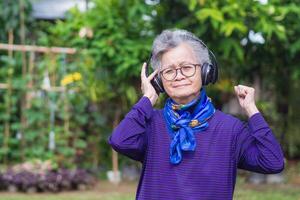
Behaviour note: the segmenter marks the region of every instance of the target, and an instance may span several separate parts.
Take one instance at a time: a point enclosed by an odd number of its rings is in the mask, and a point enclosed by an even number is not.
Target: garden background
[[[232,0],[221,1],[215,0],[167,0],[163,1],[155,0],[75,0],[54,1],[40,0],[0,0],[0,169],[2,173],[12,168],[44,166],[53,170],[64,169],[68,170],[85,169],[100,181],[96,191],[101,191],[101,181],[105,180],[107,171],[112,169],[117,170],[134,166],[139,171],[140,165],[114,153],[106,142],[113,129],[141,96],[139,74],[143,62],[149,59],[153,38],[165,28],[180,28],[189,30],[201,38],[216,55],[220,70],[219,82],[208,87],[207,91],[217,108],[246,120],[244,115],[235,105],[233,86],[239,84],[249,85],[255,87],[258,107],[269,123],[283,148],[286,160],[286,168],[283,184],[267,186],[258,195],[258,199],[268,199],[260,195],[267,195],[270,189],[275,188],[279,192],[268,195],[276,195],[280,198],[300,199],[300,165],[300,106],[300,0],[294,0],[255,0],[240,1]],[[130,193],[129,199],[134,197],[136,184],[134,181],[132,188],[121,190],[121,195],[107,193],[107,199],[123,199],[122,193]],[[246,185],[246,194],[237,189],[237,198],[246,199],[257,192],[257,188]],[[63,9],[68,2],[74,5],[61,15],[46,15],[55,13],[55,9]],[[26,199],[25,195],[20,197],[4,193],[4,199]],[[166,97],[161,95],[157,107],[159,108]],[[97,194],[91,194],[91,199],[96,198]],[[116,191],[123,187],[115,185]],[[248,174],[241,174],[247,179]],[[244,181],[239,181],[243,188]]]

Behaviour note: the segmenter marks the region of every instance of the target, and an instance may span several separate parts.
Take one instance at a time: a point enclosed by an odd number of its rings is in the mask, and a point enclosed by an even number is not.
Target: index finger
[[[253,88],[245,85],[238,85],[239,88],[244,89],[251,89]]]
[[[147,63],[145,61],[142,66],[141,73],[141,78],[146,78],[146,67]]]
[[[157,73],[158,73],[158,69],[155,70],[155,71],[150,74],[147,78],[150,80],[152,80]]]

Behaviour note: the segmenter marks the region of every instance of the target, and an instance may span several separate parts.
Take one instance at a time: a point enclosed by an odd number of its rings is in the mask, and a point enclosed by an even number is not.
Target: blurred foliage
[[[22,78],[20,53],[15,53],[11,59],[6,52],[0,51],[0,82],[7,83],[11,81],[13,90],[11,95],[7,90],[0,90],[0,100],[6,103],[0,105],[0,145],[3,145],[4,127],[2,122],[9,121],[11,133],[8,148],[0,148],[0,162],[7,155],[11,163],[21,162],[21,153],[25,153],[25,159],[39,158],[45,160],[49,159],[61,165],[71,168],[77,166],[89,168],[110,167],[111,151],[106,141],[116,123],[127,113],[130,108],[141,97],[139,74],[143,62],[149,59],[153,38],[165,28],[181,28],[189,30],[199,36],[217,56],[220,69],[220,80],[216,85],[207,87],[209,94],[220,109],[233,97],[233,86],[237,84],[256,85],[259,97],[257,104],[266,117],[283,146],[288,157],[300,157],[299,100],[300,52],[300,1],[286,1],[272,0],[265,4],[258,1],[248,1],[242,2],[234,0],[221,1],[191,0],[142,1],[134,0],[92,0],[87,12],[81,12],[75,7],[67,13],[65,20],[49,21],[35,21],[30,17],[31,7],[26,0],[25,12],[27,32],[28,42],[45,46],[60,46],[77,48],[77,54],[69,56],[48,54],[36,56],[34,69],[32,74]],[[13,28],[18,43],[19,11],[18,4],[13,4],[9,1],[1,1],[0,7],[9,8],[0,10],[1,33],[0,38],[1,42],[7,42],[7,31]],[[25,90],[31,80],[33,88],[27,91],[31,96],[30,105],[25,112],[27,123],[24,133],[20,132],[21,128],[20,120],[21,116],[20,107],[22,99],[21,93]],[[66,92],[47,91],[44,87],[48,79],[52,86],[66,86]],[[55,147],[50,147],[51,135],[55,134]],[[26,142],[25,150],[20,144],[20,137],[24,137]],[[161,95],[158,107],[163,103],[165,95]],[[8,116],[6,111],[9,106],[11,109]],[[128,162],[122,158],[122,163]]]
[[[299,138],[300,134],[299,124],[300,120],[299,115],[299,109],[296,102],[299,102],[299,98],[294,96],[299,90],[300,70],[299,66],[300,60],[299,56],[300,52],[299,37],[300,1],[287,1],[283,2],[278,0],[268,1],[265,3],[258,1],[248,1],[240,2],[234,0],[222,1],[201,1],[191,0],[186,3],[195,19],[196,17],[199,27],[194,26],[192,31],[198,34],[213,50],[218,55],[221,71],[221,82],[228,79],[232,81],[233,85],[238,84],[257,84],[259,91],[259,100],[258,105],[274,129],[288,156],[300,156]],[[215,88],[224,92],[228,91],[227,84],[220,88],[218,83]]]
[[[25,23],[25,27],[27,27],[28,28],[24,31],[28,33],[28,31],[32,28],[32,24],[34,19],[31,17],[32,7],[30,0],[13,1],[11,0],[1,0],[0,3],[0,20],[1,28],[0,41],[3,42],[8,40],[8,36],[7,32],[11,30],[14,32],[15,37],[16,41],[20,41],[19,40],[20,31],[19,33],[20,23],[20,14],[21,6],[23,7],[24,11],[24,15],[26,16]],[[22,2],[22,5],[19,3]]]

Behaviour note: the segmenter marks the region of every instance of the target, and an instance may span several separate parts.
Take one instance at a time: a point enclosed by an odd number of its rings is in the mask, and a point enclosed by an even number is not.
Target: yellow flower
[[[64,86],[65,86],[72,83],[76,81],[78,81],[82,79],[82,75],[78,72],[74,72],[74,73],[66,75],[61,81],[61,85]]]
[[[76,72],[74,73],[73,74],[73,80],[77,81],[82,79],[82,77],[80,73]]]

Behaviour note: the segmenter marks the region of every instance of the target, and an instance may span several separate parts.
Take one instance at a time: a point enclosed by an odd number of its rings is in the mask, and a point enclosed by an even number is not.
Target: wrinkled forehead
[[[181,43],[181,44],[164,52],[161,56],[161,64],[162,68],[177,66],[181,64],[188,63],[194,63],[194,65],[197,61],[197,59],[196,57],[193,49],[189,44],[185,43]]]

